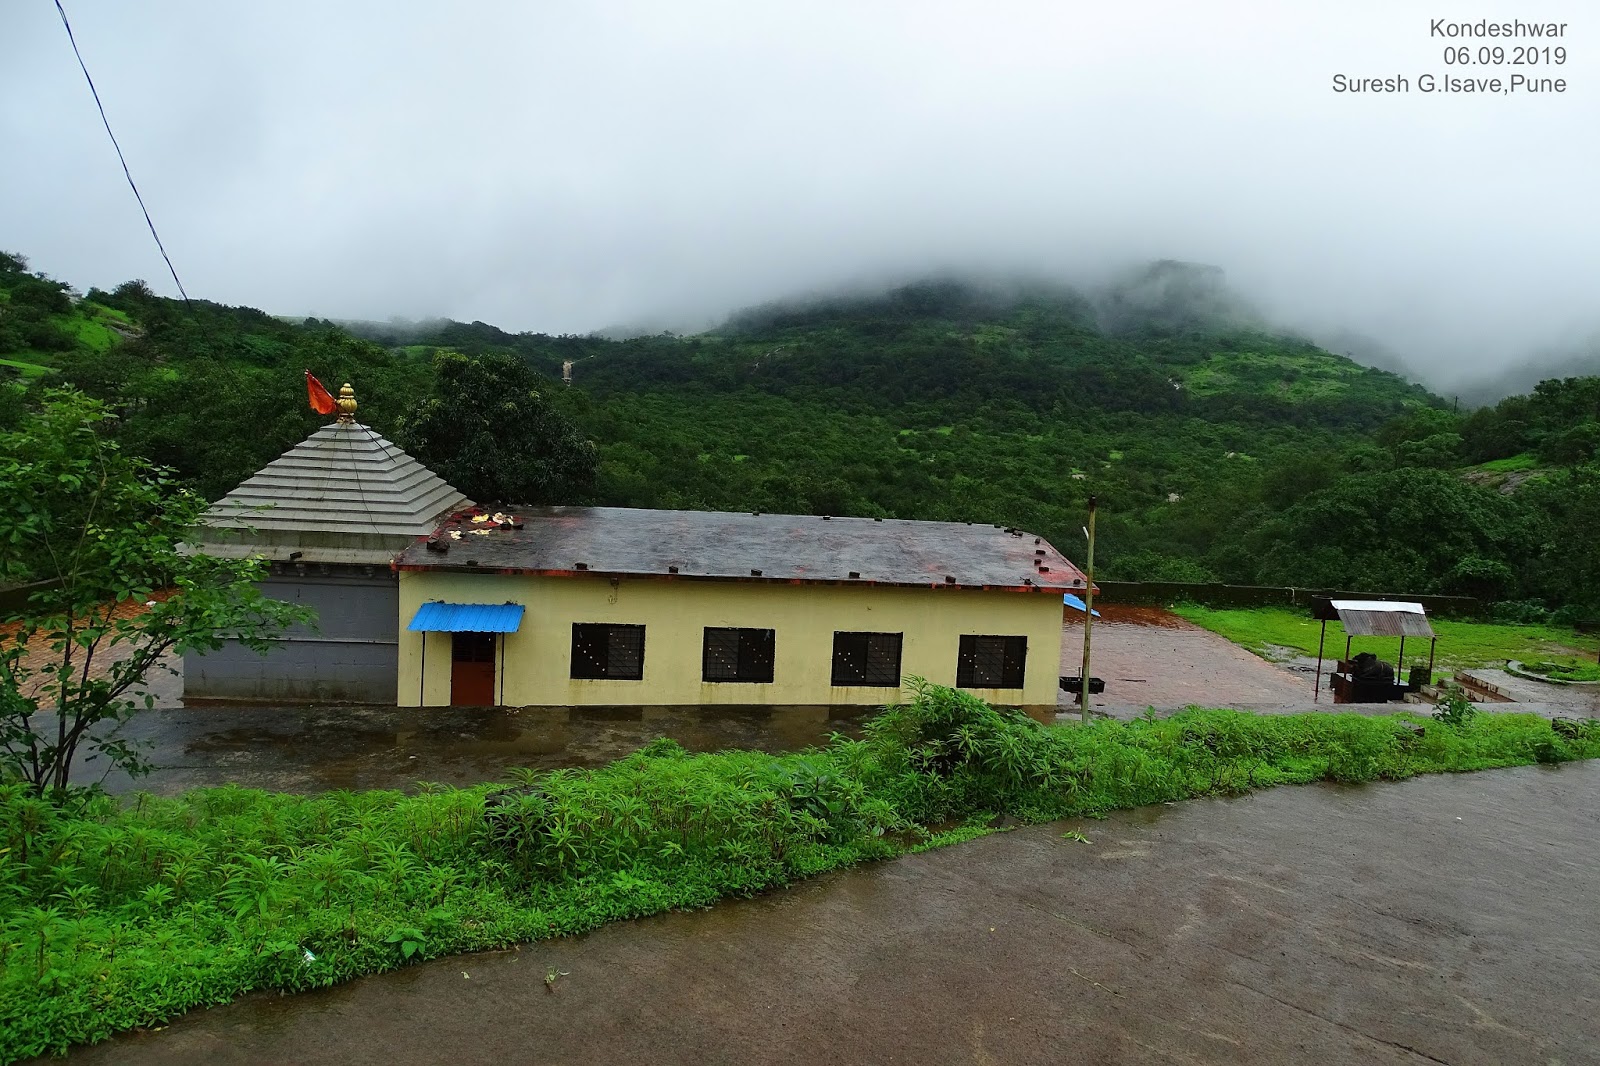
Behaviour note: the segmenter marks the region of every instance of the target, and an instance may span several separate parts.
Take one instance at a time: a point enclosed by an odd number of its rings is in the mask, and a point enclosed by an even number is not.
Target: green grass
[[[1488,461],[1477,465],[1471,469],[1494,473],[1512,472],[1535,469],[1540,465],[1536,456],[1531,453],[1523,453],[1512,457]]]
[[[56,317],[57,324],[74,337],[80,347],[97,353],[106,351],[119,342],[120,336],[101,321],[76,313]]]
[[[0,366],[10,367],[19,371],[22,377],[29,378],[36,378],[59,372],[55,368],[35,363],[5,358],[0,358]]]
[[[1438,639],[1436,665],[1447,668],[1502,667],[1507,660],[1540,661],[1573,664],[1585,658],[1593,661],[1600,638],[1560,626],[1487,624],[1429,618]],[[1306,611],[1283,608],[1219,609],[1181,604],[1172,609],[1178,616],[1219,634],[1267,659],[1281,658],[1272,647],[1288,648],[1315,658],[1321,624]],[[1352,651],[1372,651],[1391,662],[1399,646],[1399,638],[1355,637]],[[1346,635],[1338,620],[1327,623],[1326,655],[1331,659],[1343,657]],[[1428,641],[1413,638],[1406,641],[1407,662],[1427,662]]]
[[[985,834],[996,812],[1032,822],[1290,783],[1399,779],[1418,774],[1600,757],[1600,727],[1513,714],[1478,714],[1456,726],[1405,715],[1260,716],[1196,709],[1172,718],[1044,727],[1020,715],[998,713],[967,694],[918,685],[913,701],[872,718],[863,741],[835,737],[826,747],[784,756],[744,751],[692,756],[665,739],[603,769],[516,774],[522,784],[507,793],[488,786],[294,796],[228,787],[168,797],[84,795],[58,805],[7,784],[0,793],[0,1063],[56,1051],[260,989],[305,990],[446,955],[577,933],[608,922],[746,896],[841,866],[888,858]]]
[[[1592,661],[1572,663],[1566,662],[1536,661],[1538,662],[1523,662],[1523,666],[1528,672],[1547,676],[1558,680],[1574,682],[1600,682],[1600,664]]]
[[[124,325],[132,326],[132,320],[126,312],[87,300],[79,303],[78,307],[80,311],[104,319],[113,320]]]
[[[1271,395],[1297,402],[1302,402],[1335,395],[1348,390],[1353,379],[1359,378],[1363,372],[1359,366],[1329,354],[1229,352],[1214,354],[1211,358],[1184,371],[1184,384],[1195,396],[1237,392]]]

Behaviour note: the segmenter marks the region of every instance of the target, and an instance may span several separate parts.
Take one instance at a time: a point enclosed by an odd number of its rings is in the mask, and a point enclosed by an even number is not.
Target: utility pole
[[[1082,723],[1086,724],[1089,720],[1091,641],[1094,595],[1094,558],[1096,497],[1091,495],[1088,501],[1089,513],[1086,534],[1088,539],[1084,623],[1083,656],[1080,677],[1080,706]]]

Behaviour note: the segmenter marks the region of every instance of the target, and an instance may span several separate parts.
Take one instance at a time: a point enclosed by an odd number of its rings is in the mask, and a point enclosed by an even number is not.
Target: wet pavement
[[[629,754],[658,737],[669,736],[691,751],[742,749],[783,752],[825,743],[832,732],[859,737],[862,724],[877,708],[825,707],[404,708],[352,705],[290,707],[229,705],[155,710],[138,714],[122,735],[150,744],[144,754],[160,769],[136,782],[117,772],[104,779],[108,791],[124,792],[134,788],[160,794],[229,783],[284,792],[309,793],[337,789],[411,788],[422,781],[461,786],[505,779],[511,767],[550,768],[599,766]]]
[[[1092,628],[1091,675],[1105,680],[1105,692],[1091,698],[1090,705],[1116,717],[1132,717],[1148,707],[1172,709],[1192,705],[1274,710],[1313,704],[1314,678],[1270,663],[1219,635],[1158,608],[1103,604]],[[1075,677],[1081,672],[1083,625],[1071,620],[1063,629],[1061,674]],[[1057,702],[1061,707],[1076,706],[1076,696],[1062,692]]]
[[[686,1063],[1185,1063],[1595,1063],[1600,1053],[1600,761],[1359,786],[1284,787],[1237,799],[1197,801],[1027,829],[828,876],[751,900],[609,926],[592,934],[503,952],[447,959],[297,997],[259,995],[71,1055],[77,1063],[157,1064]]]

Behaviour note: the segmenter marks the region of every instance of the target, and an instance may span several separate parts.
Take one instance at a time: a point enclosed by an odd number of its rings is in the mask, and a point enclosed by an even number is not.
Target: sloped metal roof
[[[762,582],[864,584],[1066,592],[1085,588],[1085,575],[1052,546],[1032,533],[991,525],[882,519],[585,507],[502,508],[514,521],[473,523],[469,516],[455,515],[427,542],[414,543],[396,562],[399,570],[492,571],[568,576],[586,574],[733,579]]]
[[[201,519],[205,526],[222,529],[254,528],[265,534],[281,531],[419,537],[432,531],[441,516],[471,505],[471,501],[412,457],[363,424],[335,422],[322,427],[215,503]]]
[[[1372,600],[1325,600],[1314,603],[1313,617],[1329,621],[1336,616],[1349,636],[1382,636],[1435,638],[1435,634],[1426,618],[1423,606],[1417,602]]]
[[[525,609],[523,605],[511,603],[499,604],[465,604],[440,601],[430,601],[422,604],[407,627],[410,632],[493,632],[498,633],[515,632],[519,628]]]

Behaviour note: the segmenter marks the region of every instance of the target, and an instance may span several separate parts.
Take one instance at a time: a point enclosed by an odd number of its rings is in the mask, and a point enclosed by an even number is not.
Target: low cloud
[[[1146,261],[1171,258],[1221,266],[1231,287],[1272,319],[1321,337],[1361,338],[1442,389],[1505,374],[1594,336],[1593,278],[1600,274],[1600,214],[1591,209],[1600,71],[1575,32],[1562,96],[1336,95],[1331,76],[1443,69],[1422,4],[1382,2],[1085,5],[913,3],[487,5],[286,3],[239,8],[191,1],[129,6],[78,0],[67,7],[131,166],[191,295],[334,319],[449,316],[519,329],[577,333],[633,322],[700,328],[741,307],[797,294],[948,272],[1029,274],[1083,283]],[[51,7],[13,4],[0,13],[0,133],[11,160],[0,174],[1,245],[81,288],[140,277],[171,291]],[[1566,0],[1538,13],[1583,28],[1588,5]]]

